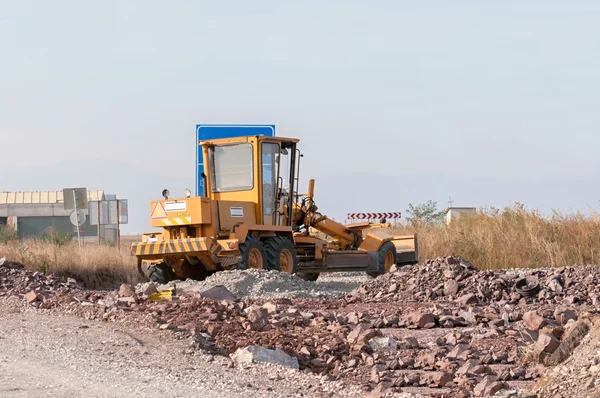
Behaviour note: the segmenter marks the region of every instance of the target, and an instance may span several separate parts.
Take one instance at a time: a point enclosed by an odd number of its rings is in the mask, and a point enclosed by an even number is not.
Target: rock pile
[[[523,316],[523,323],[525,327],[520,331],[522,338],[527,342],[532,343],[525,352],[524,358],[547,365],[554,366],[562,362],[571,356],[574,350],[590,330],[589,319],[584,319],[578,320],[578,315],[573,311],[556,308],[552,318],[547,318],[541,315],[536,311],[528,311]]]
[[[537,383],[532,392],[540,398],[561,397],[567,396],[578,397],[597,397],[600,393],[600,359],[598,355],[598,347],[600,343],[600,322],[594,321],[585,327],[580,323],[572,329],[571,336],[575,335],[575,340],[580,344],[576,346],[569,344],[573,352],[569,357],[546,372],[543,378]],[[566,340],[562,340],[564,345]]]
[[[4,258],[0,258],[0,297],[17,295],[22,296],[31,304],[36,307],[44,306],[44,303],[57,294],[62,294],[82,290],[82,286],[74,278],[59,278],[52,275],[46,275],[41,272],[26,270],[22,263],[8,261]]]
[[[408,301],[453,301],[459,304],[496,303],[500,305],[509,304],[543,303],[574,305],[598,305],[600,295],[600,266],[581,266],[546,269],[489,271],[479,271],[470,263],[458,257],[449,256],[426,261],[422,264],[401,267],[366,283],[349,294],[347,298],[348,302],[371,302],[395,300]]]
[[[445,257],[414,266],[404,267],[369,281],[345,297],[329,300],[312,300],[316,296],[309,290],[314,284],[283,273],[254,270],[215,274],[202,283],[177,283],[176,294],[165,300],[155,300],[153,295],[165,287],[148,283],[135,286],[123,285],[115,291],[88,291],[80,289],[74,280],[65,280],[25,270],[22,265],[4,261],[0,266],[0,295],[21,296],[34,306],[42,308],[66,308],[90,319],[116,320],[124,316],[139,315],[139,319],[148,319],[159,329],[188,335],[193,341],[193,349],[200,349],[214,355],[230,355],[233,363],[246,364],[254,361],[276,363],[303,370],[307,369],[324,377],[360,384],[366,390],[378,393],[401,392],[447,397],[490,396],[532,384],[544,375],[546,366],[561,365],[589,331],[584,305],[594,302],[596,275],[587,267],[515,272],[477,271],[473,265],[457,257]],[[280,298],[289,295],[288,288],[300,298]]]
[[[133,287],[121,286],[120,297],[115,300],[116,292],[111,292],[111,297],[88,296],[92,306],[87,309],[96,317],[104,319],[110,311],[95,311],[96,306],[105,307],[110,299],[112,307],[148,315],[155,319],[160,329],[187,333],[195,338],[196,346],[208,352],[228,354],[244,363],[255,357],[260,361],[275,362],[312,371],[325,377],[359,383],[367,390],[381,391],[431,391],[448,396],[468,396],[465,391],[476,391],[477,396],[488,394],[510,387],[514,383],[533,383],[543,371],[535,362],[518,363],[517,347],[531,343],[516,329],[497,325],[493,321],[499,319],[497,314],[477,312],[459,315],[439,304],[404,313],[400,309],[384,315],[367,309],[363,312],[321,309],[314,308],[314,301],[281,299],[266,300],[237,299],[222,285],[201,293],[185,292],[174,296],[171,300],[153,301],[144,299],[145,293],[132,291]],[[148,285],[146,292],[155,290]]]

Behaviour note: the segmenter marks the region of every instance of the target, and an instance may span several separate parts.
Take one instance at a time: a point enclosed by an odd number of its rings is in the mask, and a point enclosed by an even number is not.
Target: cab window
[[[253,147],[251,143],[240,143],[213,147],[209,150],[211,162],[211,182],[212,192],[228,192],[246,190],[252,189],[254,185],[253,162]]]

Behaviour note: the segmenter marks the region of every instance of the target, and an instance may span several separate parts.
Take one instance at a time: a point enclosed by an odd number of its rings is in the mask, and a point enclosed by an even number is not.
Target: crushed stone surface
[[[306,281],[296,276],[281,272],[251,269],[219,272],[210,276],[203,281],[197,281],[189,279],[184,281],[175,281],[165,285],[158,285],[158,291],[175,286],[178,292],[201,292],[220,285],[224,286],[238,298],[259,298],[276,299],[280,298],[295,299],[332,299],[340,297],[358,287],[363,283],[370,279],[365,273],[358,272],[322,274],[316,281]],[[142,291],[147,287],[147,283],[136,286],[136,291]]]
[[[79,317],[46,311],[37,311],[25,308],[19,300],[0,297],[0,394],[3,398],[22,397],[57,397],[76,396],[117,398],[124,397],[165,397],[246,398],[250,396],[259,398],[276,397],[329,397],[329,391],[340,390],[335,383],[323,381],[317,376],[275,366],[255,365],[247,368],[231,367],[229,359],[202,354],[191,348],[188,340],[167,338],[168,331],[146,329],[130,325],[86,320]],[[344,396],[362,397],[362,392],[345,389]]]
[[[584,337],[579,344],[572,352],[568,359],[547,371],[546,375],[538,382],[532,392],[537,394],[538,398],[581,397],[596,397],[600,396],[600,322],[596,321],[590,325],[589,333]]]
[[[145,396],[144,366],[146,358],[153,369],[158,366],[160,378],[172,377],[175,397],[180,386],[196,385],[198,395],[205,396],[280,396],[353,396],[388,397],[407,396],[452,397],[485,396],[528,397],[529,391],[572,355],[580,325],[598,321],[600,310],[596,304],[600,293],[597,267],[586,266],[510,271],[482,271],[461,258],[449,256],[398,269],[374,279],[362,273],[324,274],[314,283],[281,272],[257,270],[220,272],[202,281],[180,281],[159,287],[148,283],[107,291],[86,290],[75,281],[26,271],[21,264],[6,262],[0,265],[0,302],[16,302],[28,309],[20,313],[43,318],[18,330],[17,319],[0,326],[0,333],[34,333],[48,335],[60,353],[81,346],[76,356],[87,355],[109,381],[115,372],[131,371],[130,389],[123,392]],[[136,353],[113,347],[108,354],[116,365],[97,354],[102,351],[59,327],[58,332],[43,317],[52,316],[86,321],[86,332],[94,325],[104,325],[100,335],[111,336],[111,327],[126,331],[139,346],[139,335],[157,336],[156,344],[166,348],[156,356],[174,356],[161,364],[138,346]],[[3,368],[13,382],[1,387],[14,394],[23,389],[17,382],[31,372],[42,386],[46,381],[39,373],[56,352],[35,357],[37,343],[33,337],[20,349],[31,353],[18,358],[9,353],[19,344],[8,340],[6,361],[17,365]],[[282,351],[298,360],[299,370],[287,369],[281,378],[253,363],[242,369],[231,367],[233,352],[251,346]],[[591,377],[579,380],[595,392],[597,359],[589,359],[580,371],[574,366],[568,375],[587,371]],[[149,294],[176,284],[176,295],[165,300],[152,300]],[[215,383],[197,385],[197,370],[218,374]],[[245,383],[220,386],[219,378],[229,378],[234,368]],[[78,394],[78,382],[58,386],[57,395]],[[90,377],[90,394],[103,394],[101,381]],[[73,372],[52,374],[55,379],[84,377]],[[200,364],[181,361],[186,357],[201,358]],[[264,391],[254,386],[267,386],[270,380],[278,385]],[[120,396],[121,390],[106,389],[108,396]],[[550,397],[573,396],[562,389]],[[71,357],[59,357],[55,363],[70,363]],[[521,278],[529,278],[525,287],[519,285]],[[83,361],[72,369],[86,369]],[[36,396],[33,390],[23,396]],[[574,392],[582,386],[573,384]],[[218,370],[224,366],[226,376]],[[115,347],[129,346],[118,342]]]

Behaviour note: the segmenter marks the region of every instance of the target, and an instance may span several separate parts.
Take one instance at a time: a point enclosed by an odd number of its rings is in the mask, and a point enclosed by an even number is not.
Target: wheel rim
[[[385,266],[385,272],[390,272],[391,268],[394,263],[394,253],[390,251],[386,254],[384,266]]]
[[[291,252],[287,249],[283,249],[280,254],[279,259],[279,263],[281,271],[288,273],[292,273],[293,269],[293,258]]]
[[[263,262],[263,258],[262,254],[259,249],[254,248],[250,250],[248,257],[248,266],[252,268],[262,268]]]

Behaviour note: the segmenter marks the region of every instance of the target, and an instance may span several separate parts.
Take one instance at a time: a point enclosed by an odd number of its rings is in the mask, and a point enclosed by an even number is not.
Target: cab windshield
[[[227,192],[245,190],[251,190],[254,186],[253,163],[253,147],[251,143],[240,143],[213,147],[209,149],[209,153],[211,165],[211,187],[212,192]]]

